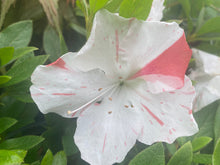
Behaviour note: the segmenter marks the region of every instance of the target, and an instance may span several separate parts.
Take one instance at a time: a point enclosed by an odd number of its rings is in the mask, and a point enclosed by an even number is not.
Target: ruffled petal
[[[147,20],[148,21],[160,21],[162,19],[163,15],[163,11],[165,7],[163,6],[164,0],[153,0],[152,6],[148,17]]]
[[[146,85],[147,84],[143,81],[132,80],[135,82],[130,82],[132,87],[134,91],[134,94],[132,94],[133,99],[133,105],[139,107],[138,109],[142,112],[141,117],[141,123],[142,123],[140,136],[138,138],[139,141],[149,145],[155,142],[159,141],[163,141],[168,143],[172,143],[176,138],[183,136],[190,136],[194,134],[199,130],[192,114],[192,102],[195,95],[195,91],[188,77],[185,77],[184,87],[170,92],[165,92],[157,94],[153,94],[147,90]]]
[[[190,74],[190,78],[194,80],[198,79],[198,78],[207,76],[207,77],[219,75],[220,73],[220,59],[219,57],[208,53],[197,49],[193,49],[193,58],[195,59],[196,63],[196,69]]]
[[[220,81],[220,76],[215,76],[214,78],[206,80],[207,81],[198,81],[195,86],[196,92],[196,97],[194,101],[193,108],[194,112],[195,112],[202,109],[204,107],[210,104],[219,99],[220,99],[220,85],[219,87]]]
[[[93,165],[110,165],[117,162],[121,162],[125,157],[128,152],[134,145],[139,134],[141,130],[140,123],[140,115],[138,115],[139,111],[135,110],[135,108],[132,104],[132,100],[130,100],[130,91],[127,87],[123,86],[119,86],[111,92],[106,95],[98,106],[94,105],[91,106],[83,112],[81,116],[77,120],[77,126],[74,138],[76,144],[80,150],[82,159],[83,159]]]
[[[196,69],[191,72],[189,76],[191,79],[195,81],[196,97],[194,101],[194,105],[193,109],[195,112],[199,110],[217,100],[220,98],[220,90],[219,86],[220,80],[220,58],[216,56],[203,51],[197,49],[193,49],[193,56],[195,60],[196,64]]]
[[[155,59],[164,54],[167,49],[171,47],[177,42],[182,39],[184,34],[183,29],[179,28],[178,24],[174,23],[153,22],[145,21],[141,21],[134,18],[128,19],[112,14],[105,10],[101,10],[97,12],[95,17],[91,34],[85,46],[80,50],[76,59],[71,63],[83,71],[87,71],[96,68],[98,68],[104,71],[107,77],[116,78],[121,77],[125,79],[131,76],[140,70],[149,63]],[[183,41],[182,49],[185,48],[188,50],[185,46],[186,45]],[[179,53],[176,49],[175,53]],[[187,57],[184,61],[188,61]]]
[[[76,117],[80,114],[80,110],[88,107],[92,103],[99,100],[104,94],[114,86],[112,80],[107,79],[103,71],[97,69],[86,72],[79,71],[71,65],[68,65],[68,60],[74,60],[76,54],[67,53],[67,54],[58,59],[57,61],[47,66],[38,66],[32,75],[31,80],[33,84],[30,89],[32,98],[38,106],[42,113],[47,113],[52,112],[57,113],[65,117]],[[73,111],[76,111],[74,114]]]

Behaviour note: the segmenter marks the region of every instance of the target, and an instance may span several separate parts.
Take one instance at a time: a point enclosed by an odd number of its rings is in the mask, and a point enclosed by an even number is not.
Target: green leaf
[[[23,162],[23,160],[26,155],[27,151],[19,150],[0,150],[0,164],[3,165],[18,165]]]
[[[15,65],[8,71],[6,75],[11,76],[12,78],[9,82],[5,84],[5,86],[9,86],[20,82],[25,80],[29,77],[30,77],[35,68],[39,65],[44,63],[48,58],[50,56],[46,55],[42,55],[40,56],[33,56],[27,57],[24,61],[19,63],[20,64]]]
[[[108,1],[109,0],[89,0],[90,9],[91,13],[95,14],[99,9],[103,8]]]
[[[0,76],[0,85],[8,82],[11,78],[10,76]]]
[[[23,56],[28,54],[29,53],[35,51],[33,50],[38,50],[38,48],[34,47],[25,47],[21,48],[15,49],[13,59],[11,60],[15,60]]]
[[[5,47],[13,47],[16,49],[18,48],[27,46],[30,41],[32,34],[32,21],[28,20],[29,21],[21,21],[13,24],[9,26],[1,32],[0,33],[0,48]]]
[[[220,165],[220,139],[219,139],[215,147],[213,155],[213,160],[212,158],[213,162],[213,165]]]
[[[192,142],[193,152],[197,151],[203,148],[207,145],[212,141],[212,138],[208,137],[197,137],[199,138],[195,138]]]
[[[5,65],[13,58],[14,48],[12,47],[7,47],[3,48],[0,48],[0,60],[1,64],[0,62],[1,65],[0,66],[4,66]]]
[[[215,118],[214,121],[214,131],[215,145],[220,137],[220,106],[219,106],[216,112]]]
[[[43,159],[42,160],[41,165],[52,165],[53,161],[53,156],[52,152],[48,149]]]
[[[58,58],[65,53],[67,53],[62,50],[63,46],[62,47],[64,40],[62,42],[57,32],[50,26],[48,26],[45,30],[43,36],[43,45],[44,49],[49,56],[50,54],[50,60],[54,61]]]
[[[210,19],[203,24],[196,34],[197,36],[202,35],[208,33],[220,33],[220,16],[218,17],[217,17]]]
[[[32,84],[30,80],[28,79],[26,80],[21,82],[17,84],[10,86],[6,88],[5,89],[8,95],[14,97],[14,98],[23,102],[30,103],[34,102],[33,101],[31,97],[29,89]]]
[[[12,126],[18,121],[12,118],[4,117],[1,118],[0,119],[0,133],[4,132],[6,130]]]
[[[193,157],[193,161],[194,163],[205,164],[211,164],[212,162],[212,155],[210,154],[194,154]]]
[[[39,136],[35,136],[29,135],[31,136],[25,136],[17,138],[15,138],[3,141],[4,142],[0,143],[0,148],[3,149],[15,149],[28,150],[32,148],[43,141],[45,139]]]
[[[134,17],[141,20],[146,20],[149,14],[151,8],[152,2],[154,0],[124,0],[121,4],[119,11],[119,15],[124,17],[127,18]]]
[[[62,137],[62,142],[64,150],[67,156],[70,156],[78,152],[78,150],[75,144],[72,136],[70,136],[66,135]]]
[[[54,157],[52,165],[66,165],[67,163],[67,159],[65,154],[64,151],[61,151],[57,153]]]
[[[123,0],[110,0],[105,6],[104,8],[113,13],[117,12],[118,14],[120,6]]]
[[[214,121],[216,110],[218,106],[218,102],[215,102],[205,107],[201,110],[195,113],[194,116],[199,127],[199,132],[194,136],[197,137],[206,136],[214,138],[214,131],[213,125],[214,127]]]
[[[182,146],[173,156],[169,161],[167,165],[191,165],[192,159],[192,146],[190,142],[188,142]]]
[[[129,165],[147,165],[145,164],[150,165],[165,165],[165,161],[164,150],[162,143],[159,143],[155,144],[149,147],[141,152],[137,155],[136,154],[135,158],[130,161]]]

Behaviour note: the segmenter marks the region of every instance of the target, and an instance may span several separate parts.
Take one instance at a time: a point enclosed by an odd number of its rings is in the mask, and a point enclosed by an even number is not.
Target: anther
[[[109,96],[109,100],[112,101],[112,98],[110,97]]]
[[[125,109],[126,108],[130,107],[128,105],[124,105]]]
[[[104,88],[99,88],[98,91],[100,91]]]
[[[108,114],[111,114],[112,112],[113,111],[109,111]]]

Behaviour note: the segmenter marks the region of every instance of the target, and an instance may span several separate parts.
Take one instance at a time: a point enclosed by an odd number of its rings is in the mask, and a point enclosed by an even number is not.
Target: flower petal
[[[164,0],[153,0],[152,6],[148,17],[147,20],[148,21],[160,21],[162,19],[163,15],[163,11],[165,7],[163,6]]]
[[[152,22],[146,21],[141,21],[134,18],[128,19],[112,14],[105,10],[101,10],[97,12],[95,17],[91,34],[85,46],[80,50],[76,59],[71,63],[83,71],[87,71],[96,68],[98,68],[104,71],[107,77],[114,78],[122,77],[125,79],[131,76],[140,70],[149,63],[158,57],[164,54],[169,47],[174,46],[177,41],[182,42],[183,46],[181,48],[180,52],[185,48],[187,53],[188,48],[185,43],[183,30],[175,23]],[[176,52],[172,51],[172,53],[179,53],[175,48]],[[188,59],[188,55],[185,61],[185,63]],[[178,55],[183,59],[181,55]]]
[[[185,73],[192,53],[185,39],[185,35],[181,35],[183,36],[170,47],[163,52],[162,54],[152,61],[145,66],[139,71],[130,79],[133,79],[139,77],[144,79],[147,80],[149,89],[147,89],[153,93],[158,93],[164,91],[168,91],[180,88],[183,86],[184,82]],[[160,84],[162,85],[158,85],[158,83]]]
[[[141,134],[138,139],[140,141],[146,144],[151,144],[158,141],[162,141],[166,142],[171,143],[177,138],[183,136],[189,136],[195,134],[198,130],[197,125],[192,115],[192,102],[195,95],[195,91],[188,77],[185,77],[185,84],[183,88],[170,92],[165,92],[157,94],[153,94],[147,91],[146,85],[144,81],[139,81],[139,85],[135,84],[137,82],[131,82],[131,86],[136,94],[133,95],[133,102],[134,106],[138,106],[141,112],[142,112],[141,117],[142,128],[141,129]]]
[[[220,99],[220,86],[219,88],[220,80],[220,76],[215,76],[215,77],[211,79],[207,79],[206,81],[200,81],[195,85],[196,93],[196,97],[194,101],[194,105],[193,108],[194,112],[195,112],[210,104],[219,99]]]
[[[116,162],[121,162],[125,157],[129,150],[133,147],[140,132],[140,116],[138,115],[139,111],[136,111],[132,104],[129,98],[129,89],[123,86],[120,86],[104,97],[100,105],[98,106],[93,105],[86,109],[82,114],[77,120],[77,126],[76,131],[74,137],[75,142],[79,149],[81,153],[81,157],[85,160],[91,164],[98,165],[108,165],[112,164]]]
[[[32,97],[42,113],[46,113],[53,112],[57,113],[65,117],[77,117],[80,112],[68,113],[68,112],[82,109],[88,106],[92,103],[96,101],[109,90],[112,88],[113,82],[107,79],[103,71],[98,69],[87,72],[82,72],[78,70],[71,65],[68,65],[68,60],[74,60],[75,57],[74,54],[68,53],[67,54],[58,59],[57,61],[47,66],[38,66],[33,73],[31,78],[33,84],[30,89]]]
[[[197,49],[193,49],[193,58],[195,58],[196,64],[196,70],[191,73],[190,78],[194,80],[195,80],[200,77],[209,76],[207,77],[218,75],[220,74],[220,59],[219,57],[208,53]]]

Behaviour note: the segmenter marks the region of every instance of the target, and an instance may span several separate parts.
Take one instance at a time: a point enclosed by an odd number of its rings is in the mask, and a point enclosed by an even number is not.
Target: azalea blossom
[[[195,81],[196,95],[196,97],[194,101],[194,106],[192,110],[197,111],[201,109],[211,103],[219,99],[220,99],[220,85],[219,87],[220,81],[220,58],[216,56],[200,50],[194,49],[193,50],[193,56],[195,60],[196,64],[196,69],[191,72],[190,77],[191,79]]]
[[[31,78],[33,84],[30,89],[33,99],[42,113],[54,112],[64,117],[71,118],[78,117],[74,140],[80,151],[82,159],[94,165],[109,165],[123,160],[130,149],[133,147],[137,140],[148,145],[160,141],[171,143],[177,138],[183,136],[189,136],[194,134],[199,130],[192,114],[192,102],[195,95],[195,91],[190,80],[185,74],[186,69],[192,53],[185,39],[184,31],[175,23],[171,23],[147,21],[141,21],[133,18],[127,19],[121,17],[110,13],[105,10],[100,10],[95,17],[91,34],[87,42],[79,52],[66,54],[50,65],[37,67]]]

